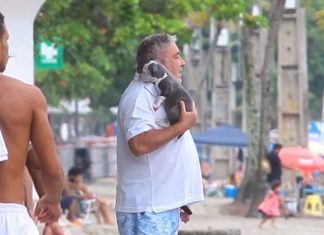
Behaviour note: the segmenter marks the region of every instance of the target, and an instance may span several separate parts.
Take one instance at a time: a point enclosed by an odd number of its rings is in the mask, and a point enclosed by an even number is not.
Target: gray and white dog
[[[192,111],[193,100],[189,94],[177,79],[170,73],[166,67],[156,61],[152,60],[143,66],[143,71],[139,77],[145,82],[150,82],[154,83],[159,95],[156,100],[154,105],[154,109],[157,109],[163,102],[168,120],[171,125],[175,124],[179,120],[180,112],[180,108],[179,104],[180,100],[184,101],[186,109],[188,112]]]

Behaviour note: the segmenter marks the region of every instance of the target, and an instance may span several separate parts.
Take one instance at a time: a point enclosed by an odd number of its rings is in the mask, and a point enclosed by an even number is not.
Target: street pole
[[[305,14],[305,9],[301,8],[296,0],[286,0],[286,6],[278,37],[278,109],[279,113],[278,120],[280,142],[287,146],[300,145],[307,146],[308,138],[308,133],[307,128],[308,124],[307,115],[308,105],[307,101],[308,87],[307,66],[306,37]]]
[[[222,28],[221,32],[217,41],[216,46],[213,57],[213,85],[212,100],[211,104],[212,108],[212,125],[217,126],[223,124],[233,124],[233,118],[230,111],[230,106],[231,102],[230,91],[231,86],[233,86],[232,82],[231,71],[232,73],[231,49],[229,43],[229,30],[226,28]]]

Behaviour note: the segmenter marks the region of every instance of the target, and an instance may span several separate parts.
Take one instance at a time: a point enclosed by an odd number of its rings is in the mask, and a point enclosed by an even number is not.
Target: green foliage
[[[316,23],[320,29],[324,30],[324,9],[323,9],[319,10],[319,11],[315,13],[315,19]]]
[[[245,25],[246,25],[251,28],[266,27],[268,27],[268,19],[263,16],[253,16],[252,14],[248,13],[249,14],[244,14],[244,19]]]
[[[309,104],[310,118],[313,119],[320,120],[321,118],[322,97],[324,90],[323,82],[324,70],[324,56],[324,49],[323,45],[324,37],[323,30],[324,32],[324,2],[320,0],[314,0],[310,1],[306,1],[305,5],[307,12],[306,11],[307,21],[307,38],[308,46],[307,44],[308,62],[309,91]]]
[[[164,14],[153,14],[141,8],[141,3],[146,1],[128,0],[121,0],[117,1],[109,0],[104,1],[94,0],[85,0],[81,2],[76,0],[47,0],[36,19],[35,26],[35,39],[36,43],[42,40],[56,41],[57,37],[64,39],[60,43],[64,45],[65,59],[65,67],[61,70],[36,70],[36,82],[44,92],[51,104],[57,104],[60,98],[72,99],[77,98],[91,97],[94,105],[105,98],[105,105],[110,106],[117,104],[120,94],[127,84],[135,70],[135,51],[140,39],[149,34],[157,32],[163,32],[177,35],[180,40],[188,41],[192,32],[185,24],[184,20],[189,11],[192,10],[192,3],[183,1],[166,1]]]
[[[62,97],[68,99],[90,97],[94,106],[102,105],[109,106],[117,105],[121,94],[127,85],[135,70],[135,53],[140,40],[147,35],[160,32],[173,34],[177,35],[180,49],[183,43],[189,42],[192,31],[187,19],[190,14],[200,13],[193,21],[202,26],[212,16],[219,21],[238,20],[239,14],[246,18],[246,12],[251,8],[252,0],[152,0],[85,0],[81,1],[75,0],[47,0],[40,11],[35,23],[35,41],[48,40],[63,44],[65,57],[65,67],[61,70],[36,70],[36,82],[44,92],[50,104],[57,104]],[[255,16],[249,23],[256,24],[261,20]]]

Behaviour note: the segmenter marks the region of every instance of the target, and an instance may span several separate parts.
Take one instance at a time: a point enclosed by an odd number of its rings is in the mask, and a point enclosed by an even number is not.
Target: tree
[[[321,119],[322,97],[324,93],[323,81],[324,67],[322,66],[324,63],[324,59],[322,55],[324,54],[324,49],[322,45],[324,38],[323,34],[324,28],[324,2],[320,0],[316,0],[308,1],[304,0],[306,9],[307,38],[308,44],[307,50],[308,58],[308,66],[309,88],[309,104],[310,118],[314,120],[321,120]]]
[[[258,216],[257,207],[261,200],[263,199],[266,187],[265,180],[265,173],[262,169],[261,163],[263,158],[265,157],[268,142],[268,134],[270,131],[269,118],[271,108],[270,95],[271,70],[274,53],[275,43],[277,38],[280,21],[282,17],[284,8],[285,0],[273,0],[269,15],[269,24],[268,35],[261,70],[260,81],[256,81],[255,66],[256,58],[253,58],[252,50],[253,52],[253,45],[251,41],[252,28],[243,27],[243,47],[245,75],[247,112],[248,117],[247,130],[250,141],[248,148],[248,156],[245,174],[237,201],[239,202],[243,202],[248,198],[252,198],[248,216]]]
[[[94,107],[102,102],[107,106],[117,105],[121,92],[126,86],[135,69],[134,60],[135,48],[142,37],[153,32],[165,32],[177,35],[182,41],[189,40],[191,33],[183,20],[195,4],[195,1],[168,1],[160,13],[156,13],[146,3],[151,1],[122,0],[118,1],[108,0],[104,1],[96,0],[86,0],[81,2],[76,0],[48,0],[40,11],[35,23],[35,41],[50,40],[63,45],[65,50],[65,64],[63,70],[36,70],[36,83],[43,90],[51,104],[57,104],[60,99],[64,98],[70,100],[91,97]],[[163,2],[155,0],[157,4]]]
[[[206,23],[211,15],[219,22],[235,19],[241,14],[245,17],[246,5],[250,5],[253,1],[237,0],[190,0],[186,1],[176,0],[171,1],[157,0],[122,0],[118,1],[110,0],[85,0],[81,2],[76,0],[47,0],[36,19],[35,26],[35,41],[48,40],[63,44],[65,51],[65,67],[61,70],[36,70],[36,83],[43,90],[51,104],[57,104],[61,98],[69,99],[91,97],[93,106],[103,105],[107,107],[117,105],[122,91],[127,85],[135,69],[135,51],[140,39],[149,34],[159,32],[163,32],[177,35],[180,45],[190,41],[193,27],[200,27]]]
[[[74,100],[90,97],[92,107],[96,109],[100,106],[109,107],[117,105],[121,94],[127,85],[135,70],[135,51],[140,39],[149,34],[159,32],[163,32],[177,35],[180,45],[189,41],[192,32],[192,28],[198,25],[203,25],[210,16],[215,17],[220,23],[222,20],[237,19],[239,14],[243,14],[248,1],[249,5],[253,1],[235,0],[205,0],[201,1],[195,0],[184,1],[178,0],[169,1],[159,0],[122,0],[118,1],[108,0],[85,0],[81,2],[76,0],[47,0],[40,12],[35,23],[35,41],[49,40],[63,45],[65,49],[65,67],[60,70],[36,70],[36,83],[44,92],[50,104],[57,104],[61,99]],[[201,17],[187,18],[189,14]],[[76,111],[76,121],[79,115]],[[76,122],[76,134],[78,123]]]
[[[92,107],[96,110],[103,109],[99,106],[107,108],[118,104],[121,93],[125,89],[135,70],[135,49],[141,38],[154,32],[164,32],[177,35],[181,41],[187,41],[191,33],[183,20],[195,5],[197,1],[170,1],[166,2],[159,0],[152,1],[140,0],[122,0],[118,1],[108,0],[85,0],[81,2],[76,0],[47,0],[40,12],[35,23],[35,41],[49,40],[64,46],[65,52],[65,63],[62,70],[36,70],[36,83],[44,92],[50,104],[58,104],[61,99],[76,100],[76,107],[79,99],[90,97]],[[76,108],[74,121],[76,137],[80,135],[78,126],[79,114]],[[158,13],[153,6],[159,6]]]

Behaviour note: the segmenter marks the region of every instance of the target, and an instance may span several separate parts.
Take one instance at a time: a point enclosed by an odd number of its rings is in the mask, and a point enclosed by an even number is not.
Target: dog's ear
[[[154,71],[154,65],[156,64],[150,64],[148,67],[148,69],[152,77],[157,77],[155,76],[156,74]]]
[[[148,69],[152,77],[157,77],[158,75],[158,71],[157,64],[155,63],[151,63],[148,67]]]
[[[165,70],[164,72],[163,66],[157,63],[151,63],[148,67],[148,69],[152,77],[160,78],[164,76]]]

